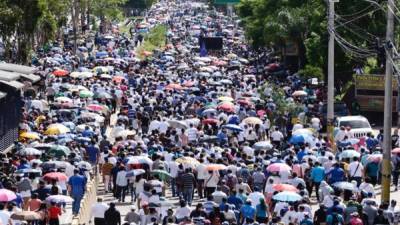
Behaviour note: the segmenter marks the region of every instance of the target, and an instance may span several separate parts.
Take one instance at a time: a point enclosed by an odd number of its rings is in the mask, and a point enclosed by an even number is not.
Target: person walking
[[[74,176],[70,177],[68,182],[69,192],[74,200],[72,206],[72,211],[74,215],[78,215],[80,207],[80,203],[82,199],[85,192],[86,186],[87,181],[85,177],[79,174],[79,170],[75,168],[74,172]]]
[[[109,207],[108,205],[103,202],[103,198],[99,197],[98,196],[97,203],[94,204],[91,209],[91,218],[94,217],[94,225],[105,225],[105,217],[104,219],[105,212]]]
[[[128,185],[128,181],[126,177],[126,171],[124,166],[120,166],[119,171],[117,174],[116,185],[116,198],[117,198],[119,202],[125,202],[126,188],[127,190]]]
[[[191,170],[191,168],[186,168],[185,172],[182,176],[183,190],[183,195],[184,199],[188,204],[190,207],[192,202],[193,196],[194,187],[196,186],[196,180],[194,175]]]
[[[106,218],[105,223],[105,225],[121,225],[121,217],[120,213],[115,207],[115,203],[111,202],[113,203],[110,203],[109,209],[106,210],[104,216]]]
[[[49,225],[59,225],[59,216],[63,215],[62,214],[61,208],[57,206],[56,202],[52,201],[51,204],[51,205],[48,209],[48,213]]]

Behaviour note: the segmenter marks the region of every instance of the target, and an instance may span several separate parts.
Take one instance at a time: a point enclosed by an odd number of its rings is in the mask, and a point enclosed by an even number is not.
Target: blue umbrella
[[[275,200],[285,202],[294,202],[302,200],[302,196],[294,192],[284,191],[277,194],[272,197]]]
[[[208,108],[210,109],[206,109],[202,112],[202,116],[206,116],[212,114],[216,115],[217,114],[217,110],[212,108]]]
[[[290,143],[292,144],[296,144],[305,143],[305,138],[301,135],[295,135],[290,138]]]
[[[62,124],[67,127],[71,130],[75,130],[76,125],[74,124],[76,123],[70,122],[63,122]]]
[[[108,57],[108,52],[104,51],[100,51],[102,52],[97,52],[96,54],[96,58],[103,58]]]
[[[253,146],[254,149],[259,150],[263,149],[268,150],[272,149],[273,148],[272,144],[268,141],[262,141],[255,143]]]
[[[225,125],[222,127],[230,130],[240,132],[244,130],[239,126],[234,124],[229,124]]]

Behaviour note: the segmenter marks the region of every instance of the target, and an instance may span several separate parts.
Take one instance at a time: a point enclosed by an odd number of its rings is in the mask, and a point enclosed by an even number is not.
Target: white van
[[[368,133],[372,133],[373,131],[369,122],[365,117],[361,116],[344,116],[342,117],[337,117],[335,121],[335,133],[334,131],[335,135],[340,128],[341,127],[351,127],[351,131],[353,132],[355,138],[359,138],[367,136]]]

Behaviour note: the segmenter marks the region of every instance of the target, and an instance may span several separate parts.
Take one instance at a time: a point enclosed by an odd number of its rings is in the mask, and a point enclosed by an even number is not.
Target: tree
[[[89,2],[91,8],[91,12],[96,16],[100,18],[100,26],[104,29],[100,30],[103,32],[105,31],[106,23],[107,21],[111,21],[116,20],[122,18],[122,14],[121,7],[125,4],[127,0],[91,0],[90,4]]]
[[[294,42],[298,45],[299,53],[300,70],[309,65],[306,72],[317,71],[322,70],[326,75],[327,61],[327,47],[328,43],[327,20],[327,11],[326,0],[242,0],[237,7],[238,13],[242,20],[245,27],[246,35],[250,40],[252,45],[256,48],[265,46],[274,47],[278,49],[284,49],[288,41]],[[375,37],[383,38],[385,33],[385,12],[366,1],[352,0],[346,0],[336,4],[336,30],[338,37],[342,38],[352,45],[362,49],[366,49],[370,53],[374,53]],[[343,83],[351,79],[353,71],[352,67],[356,64],[364,65],[368,56],[363,57],[348,50],[344,51],[340,45],[336,45],[335,58],[335,67],[337,83]],[[383,3],[383,0],[379,0],[378,3]]]

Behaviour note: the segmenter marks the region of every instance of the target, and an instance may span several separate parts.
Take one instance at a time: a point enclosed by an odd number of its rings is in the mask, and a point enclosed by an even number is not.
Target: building
[[[32,67],[6,63],[0,63],[0,134],[0,152],[9,149],[18,140],[19,124],[22,117],[23,97],[23,91],[26,86],[34,84],[40,81],[40,76],[34,75],[36,69]]]

